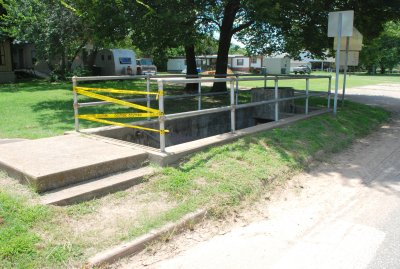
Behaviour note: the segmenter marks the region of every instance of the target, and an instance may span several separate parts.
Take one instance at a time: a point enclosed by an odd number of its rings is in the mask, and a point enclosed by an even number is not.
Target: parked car
[[[152,59],[148,58],[142,58],[136,60],[137,72],[138,75],[147,75],[145,74],[156,75],[157,73],[157,67],[153,64]]]
[[[297,67],[295,67],[294,66],[293,71],[296,75],[297,73],[302,74],[310,74],[311,72],[310,66],[309,68],[307,65],[301,65]]]

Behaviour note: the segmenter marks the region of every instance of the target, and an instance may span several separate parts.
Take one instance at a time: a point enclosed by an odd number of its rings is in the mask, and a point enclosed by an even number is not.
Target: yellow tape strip
[[[148,107],[132,103],[114,98],[91,92],[86,91],[81,89],[78,87],[76,87],[75,90],[77,93],[90,97],[101,100],[110,102],[124,106],[125,106],[138,109],[141,110],[153,113],[159,113],[159,110],[155,109],[149,108]]]
[[[79,116],[84,116],[98,118],[136,118],[153,117],[157,117],[161,115],[160,113],[109,113],[107,114],[89,114],[81,115]]]
[[[89,120],[97,122],[106,124],[113,125],[130,128],[143,130],[155,132],[162,134],[168,133],[170,131],[166,130],[159,130],[151,128],[148,128],[140,126],[133,125],[117,122],[106,120],[100,119],[93,117],[85,115],[79,115],[78,118]]]
[[[86,91],[94,91],[101,92],[116,93],[131,94],[135,94],[148,95],[146,94],[153,95],[159,95],[159,93],[157,92],[149,92],[141,91],[129,90],[125,90],[110,88],[95,88],[79,87],[75,87],[75,89],[78,89]]]

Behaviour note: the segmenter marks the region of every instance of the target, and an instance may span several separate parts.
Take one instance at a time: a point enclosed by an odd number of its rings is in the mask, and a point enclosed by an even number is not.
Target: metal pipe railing
[[[231,132],[234,133],[236,129],[236,110],[242,108],[258,106],[268,104],[274,104],[275,120],[279,121],[279,103],[284,101],[300,99],[305,99],[305,114],[309,114],[309,98],[316,96],[328,96],[328,102],[327,106],[330,110],[331,88],[332,76],[290,75],[276,75],[272,76],[264,75],[259,76],[249,75],[227,74],[225,78],[217,77],[210,75],[193,77],[185,75],[177,75],[173,76],[161,75],[153,76],[149,75],[143,76],[116,76],[94,77],[72,77],[74,92],[74,102],[75,130],[79,132],[79,107],[84,107],[113,104],[110,102],[105,101],[97,102],[93,102],[79,103],[77,94],[75,90],[79,81],[127,80],[142,79],[146,79],[146,89],[147,93],[146,98],[120,99],[126,101],[146,102],[147,107],[151,108],[151,101],[157,99],[150,96],[152,80],[156,81],[158,86],[158,103],[160,116],[158,118],[160,134],[160,148],[161,152],[165,152],[166,143],[165,136],[165,123],[167,120],[176,119],[225,111],[230,111],[231,125]],[[239,81],[264,81],[264,88],[266,88],[268,80],[274,80],[274,99],[243,104],[239,104]],[[197,110],[165,115],[165,105],[164,103],[166,99],[174,99],[187,98],[189,97],[198,97],[198,103]],[[305,94],[296,95],[291,97],[279,98],[279,80],[292,80],[295,79],[306,79],[306,87]],[[175,96],[164,96],[164,84],[168,83],[185,84],[194,83],[198,83],[198,90],[196,94],[186,94]],[[225,95],[230,94],[230,102],[228,106],[208,109],[202,109],[202,96]],[[202,93],[202,83],[208,82],[229,82],[229,91],[213,93]],[[309,79],[323,79],[328,78],[329,80],[327,93],[310,91]],[[295,91],[300,93],[301,91]]]
[[[277,100],[279,99],[278,86],[278,80],[276,77],[275,79],[274,95],[275,99],[275,121],[278,121],[279,119],[279,102]]]

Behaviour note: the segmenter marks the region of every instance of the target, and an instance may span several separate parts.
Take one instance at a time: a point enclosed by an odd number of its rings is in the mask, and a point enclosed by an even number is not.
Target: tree
[[[366,67],[369,73],[375,73],[376,66],[379,66],[382,74],[386,73],[386,69],[392,70],[394,67],[400,63],[400,21],[390,21],[385,24],[384,29],[378,37],[367,41],[361,52],[360,58],[360,62]]]
[[[318,1],[301,0],[295,1],[285,0],[215,0],[213,1],[201,1],[206,7],[203,16],[203,21],[213,26],[220,34],[216,73],[221,77],[226,73],[229,48],[233,35],[237,36],[248,47],[250,52],[262,54],[276,52],[288,52],[293,56],[304,50],[310,51],[314,55],[321,56],[326,49],[332,47],[332,41],[326,37],[328,16],[329,11],[353,9],[356,15],[355,26],[368,38],[375,36],[380,32],[384,23],[388,20],[399,17],[398,3],[394,1],[362,0],[330,1],[316,0]],[[224,90],[225,83],[214,84],[214,91]]]
[[[157,54],[166,60],[166,53],[171,49],[183,48],[186,56],[187,66],[187,75],[197,75],[195,55],[195,48],[197,40],[201,39],[201,33],[197,31],[198,27],[196,17],[198,10],[194,0],[174,0],[168,1],[158,0],[152,1],[142,1],[145,5],[150,7],[152,12],[146,14],[145,6],[130,6],[128,9],[129,22],[132,33],[131,35],[134,43],[143,51],[148,51],[153,54]],[[197,84],[190,84],[186,86],[188,90],[193,90],[197,89]]]
[[[72,0],[68,1],[50,0],[9,0],[0,2],[6,11],[6,15],[2,16],[2,21],[0,25],[0,29],[10,36],[20,41],[33,43],[38,57],[43,60],[47,60],[50,62],[57,62],[61,61],[59,68],[61,75],[65,73],[71,63],[84,46],[89,43],[96,44],[100,46],[123,39],[128,33],[127,29],[126,18],[123,14],[125,9],[123,5],[118,0],[106,0],[102,1],[92,0]]]
[[[65,74],[67,59],[72,60],[80,49],[85,45],[87,38],[81,23],[72,12],[67,9],[58,1],[46,0],[42,1],[38,0],[31,0],[27,1],[17,0],[10,0],[5,3],[1,2],[7,13],[2,17],[1,30],[10,36],[18,40],[35,44],[35,49],[38,57],[42,59],[46,59],[53,62],[61,58],[60,71]]]

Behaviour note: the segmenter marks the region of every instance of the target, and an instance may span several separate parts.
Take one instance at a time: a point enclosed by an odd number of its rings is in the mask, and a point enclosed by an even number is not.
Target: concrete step
[[[0,145],[0,169],[4,170],[11,176],[31,186],[38,192],[44,192],[92,179],[136,168],[142,167],[144,163],[148,161],[148,155],[143,149],[130,148],[125,146],[112,144],[106,141],[78,134],[72,134],[61,136],[4,144]]]
[[[145,167],[124,172],[81,183],[45,193],[41,198],[41,203],[62,206],[81,202],[104,196],[111,193],[126,189],[134,185],[141,183],[144,177],[152,175],[154,173],[154,169],[150,167]]]

